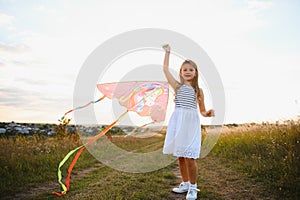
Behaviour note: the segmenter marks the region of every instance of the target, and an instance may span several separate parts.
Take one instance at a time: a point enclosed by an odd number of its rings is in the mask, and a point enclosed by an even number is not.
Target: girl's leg
[[[197,188],[197,164],[195,159],[190,158],[186,158],[186,162],[189,176],[190,184],[189,189],[186,196],[186,199],[193,199],[193,200],[197,199],[197,191],[200,191]]]
[[[176,193],[183,193],[188,192],[190,186],[190,182],[189,184],[188,179],[189,181],[188,176],[189,178],[188,174],[186,162],[185,158],[179,157],[178,160],[180,171],[182,177],[182,181],[184,181],[177,187],[173,188],[173,190],[172,191]]]
[[[182,177],[182,181],[185,182],[189,181],[189,176],[187,167],[186,158],[180,157],[178,159],[179,169],[180,167],[180,172]]]
[[[197,166],[196,160],[191,158],[185,158],[185,161],[187,169],[189,180],[191,184],[196,184],[197,180],[198,167]]]

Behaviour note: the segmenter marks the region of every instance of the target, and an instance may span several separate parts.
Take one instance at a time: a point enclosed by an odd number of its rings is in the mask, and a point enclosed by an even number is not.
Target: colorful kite
[[[63,117],[59,121],[63,122],[68,121],[65,117],[68,114],[76,110],[84,108],[92,104],[94,104],[102,100],[106,97],[110,99],[116,98],[122,106],[126,107],[127,109],[120,117],[87,142],[87,143],[76,148],[70,151],[65,157],[59,164],[58,169],[58,181],[62,188],[62,192],[52,192],[59,196],[65,195],[70,188],[70,184],[71,172],[83,150],[88,146],[105,134],[119,121],[130,111],[135,112],[141,116],[150,116],[153,121],[142,126],[143,127],[150,124],[164,121],[166,112],[169,94],[169,88],[167,82],[121,82],[119,83],[113,83],[97,84],[97,88],[104,96],[95,101],[91,101],[83,106],[77,107],[65,113]],[[77,152],[73,160],[68,169],[68,175],[66,179],[66,185],[62,181],[62,175],[61,168],[73,153]]]

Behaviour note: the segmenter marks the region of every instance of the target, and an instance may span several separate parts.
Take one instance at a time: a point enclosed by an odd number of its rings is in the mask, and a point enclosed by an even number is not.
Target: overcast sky
[[[184,35],[193,40],[203,48],[214,63],[224,84],[226,99],[226,116],[225,123],[236,123],[269,121],[290,119],[300,114],[300,95],[299,91],[300,81],[300,1],[294,0],[276,0],[272,1],[246,0],[201,1],[195,0],[184,1],[176,0],[164,0],[140,1],[136,0],[118,1],[114,0],[110,1],[48,0],[41,1],[27,0],[0,0],[0,121],[35,122],[56,122],[68,109],[72,108],[73,88],[79,71],[83,63],[94,49],[110,38],[124,32],[142,28],[158,28],[171,30]],[[132,65],[153,63],[162,64],[163,54],[155,60],[138,59]],[[110,111],[104,106],[102,116],[108,116],[98,120],[108,123],[112,119],[107,115]],[[174,58],[173,62],[178,68],[181,63]],[[110,78],[108,74],[105,79],[109,82]],[[207,108],[211,105],[208,97]],[[115,81],[112,74],[111,81]]]

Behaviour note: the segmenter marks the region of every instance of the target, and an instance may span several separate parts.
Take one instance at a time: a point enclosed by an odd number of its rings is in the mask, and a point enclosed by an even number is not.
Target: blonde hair
[[[191,85],[194,89],[195,91],[195,96],[198,103],[201,101],[201,91],[199,87],[198,80],[198,71],[196,63],[191,60],[185,60],[182,64],[180,68],[179,77],[180,75],[180,84],[178,88],[177,89],[182,85],[184,84],[184,80],[182,76],[181,75],[182,68],[184,64],[190,64],[194,67],[195,71],[195,76],[192,80]]]

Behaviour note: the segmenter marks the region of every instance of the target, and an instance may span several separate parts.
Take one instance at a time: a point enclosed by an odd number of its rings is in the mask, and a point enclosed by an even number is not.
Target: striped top
[[[197,109],[197,102],[196,100],[194,88],[191,86],[190,86],[183,84],[177,91],[177,93],[175,97],[175,107],[179,108],[196,109]]]

